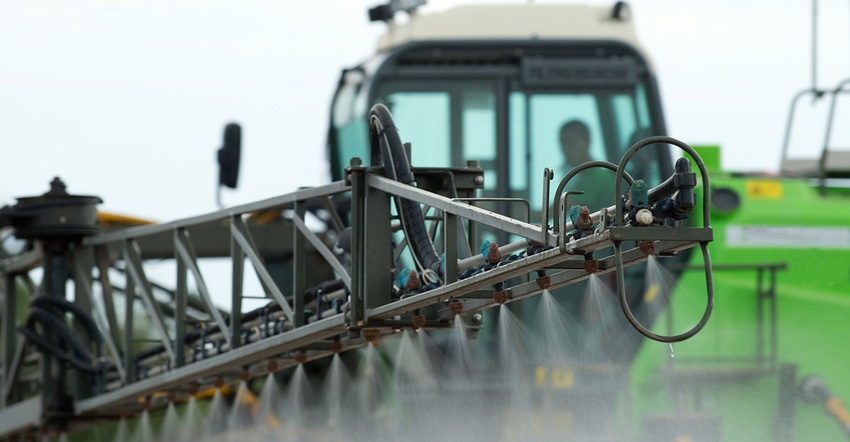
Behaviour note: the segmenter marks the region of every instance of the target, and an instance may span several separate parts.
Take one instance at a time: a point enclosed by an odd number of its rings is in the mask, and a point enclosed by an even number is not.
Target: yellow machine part
[[[101,226],[105,229],[110,229],[121,228],[145,225],[156,224],[153,221],[119,214],[110,212],[98,211],[97,214],[98,220]]]

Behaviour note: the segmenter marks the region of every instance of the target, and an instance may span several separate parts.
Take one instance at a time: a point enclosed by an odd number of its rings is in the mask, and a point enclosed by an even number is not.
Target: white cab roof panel
[[[446,11],[428,14],[414,14],[407,23],[399,24],[391,22],[387,31],[378,41],[378,51],[381,52],[412,41],[429,40],[480,40],[517,39],[584,39],[617,40],[626,42],[640,50],[630,16],[620,20],[612,18],[612,7],[566,4],[531,4],[479,5],[459,6]]]

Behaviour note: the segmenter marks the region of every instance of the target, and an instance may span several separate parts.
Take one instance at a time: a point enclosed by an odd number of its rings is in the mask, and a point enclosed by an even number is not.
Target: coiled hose
[[[105,367],[97,361],[103,356],[103,338],[95,323],[89,314],[77,305],[59,297],[45,295],[41,295],[34,298],[31,302],[31,306],[26,325],[17,327],[18,332],[34,345],[92,377],[93,383],[100,392],[105,387],[103,375]],[[64,317],[65,313],[71,313],[74,317],[83,327],[96,346],[96,353],[92,355],[89,348],[69,326]],[[50,329],[53,339],[48,339],[37,332],[35,327],[38,322],[44,330]]]
[[[415,179],[397,129],[389,110],[384,104],[376,104],[371,108],[369,116],[369,124],[370,144],[372,152],[380,152],[380,157],[385,169],[387,177],[404,184],[415,186]],[[417,268],[421,271],[431,270],[442,278],[443,273],[441,262],[425,224],[424,216],[418,202],[395,196],[394,200],[401,219],[402,227],[413,255]]]

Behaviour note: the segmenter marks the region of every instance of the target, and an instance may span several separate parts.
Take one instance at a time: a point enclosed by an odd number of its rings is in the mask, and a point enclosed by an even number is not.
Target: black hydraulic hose
[[[304,302],[307,303],[314,300],[319,301],[317,298],[322,294],[324,294],[335,291],[345,289],[345,283],[340,279],[327,281],[306,290],[304,294]]]
[[[695,183],[685,183],[691,173],[691,168],[690,161],[683,157],[677,160],[675,164],[675,172],[663,182],[657,186],[648,190],[648,200],[651,205],[666,197],[678,192],[677,197],[678,206],[687,213],[695,206],[693,190]],[[624,171],[624,174],[628,173]]]
[[[41,350],[70,365],[88,376],[90,381],[95,387],[96,391],[103,391],[105,387],[106,365],[100,362],[103,352],[103,337],[89,313],[78,305],[70,302],[63,298],[45,295],[38,295],[32,301],[26,325],[18,327],[17,331],[26,339]],[[76,321],[80,324],[96,346],[96,356],[92,356],[88,345],[81,340],[80,336],[71,329],[65,318],[65,313],[71,313]],[[52,340],[41,335],[35,330],[36,323],[40,323],[42,329],[49,330]]]
[[[92,373],[100,371],[92,362],[88,351],[77,335],[70,329],[65,321],[55,314],[43,308],[34,307],[28,315],[27,325],[18,327],[18,332],[25,336],[28,340],[37,346],[49,352],[53,355],[71,364],[82,371]],[[64,343],[64,347],[57,345],[35,332],[34,327],[36,321],[52,329],[54,337],[57,341]],[[68,355],[67,350],[71,351],[73,355]]]
[[[414,175],[411,171],[408,159],[393,119],[388,108],[382,104],[376,104],[371,108],[369,116],[370,142],[372,153],[379,151],[388,178],[409,185],[415,185]],[[441,276],[443,274],[441,262],[427,229],[422,211],[418,202],[395,196],[394,200],[402,222],[402,228],[413,253],[417,266],[422,271],[429,269]]]
[[[31,306],[43,308],[53,307],[65,312],[69,312],[74,315],[74,319],[80,322],[96,345],[96,357],[103,357],[103,337],[95,322],[89,314],[82,307],[63,298],[51,296],[37,296],[31,302]]]
[[[31,329],[25,326],[19,326],[16,330],[30,342],[40,348],[50,353],[56,357],[70,364],[81,371],[88,373],[97,373],[101,370],[91,364],[75,356],[67,354],[63,348],[52,343],[35,332]]]
[[[337,279],[324,282],[308,289],[304,293],[304,302],[307,303],[315,300],[319,302],[316,295],[325,294],[339,290],[345,289],[345,284],[341,279]],[[283,309],[275,302],[270,302],[269,304],[251,311],[245,313],[240,317],[243,324],[269,314],[278,312]],[[188,332],[184,338],[184,344],[188,345],[192,345],[197,341],[209,335],[221,332],[220,328],[217,324],[213,324],[203,329],[196,329]],[[165,348],[161,345],[157,345],[137,352],[135,356],[137,363],[148,358],[164,352]],[[229,317],[224,319],[226,324],[230,325],[230,319]]]

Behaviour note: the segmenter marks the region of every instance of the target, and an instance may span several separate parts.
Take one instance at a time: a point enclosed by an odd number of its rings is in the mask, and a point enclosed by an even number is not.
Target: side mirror
[[[219,176],[219,184],[234,189],[237,187],[241,150],[241,126],[235,123],[230,123],[225,126],[223,137],[223,146],[218,150]]]

